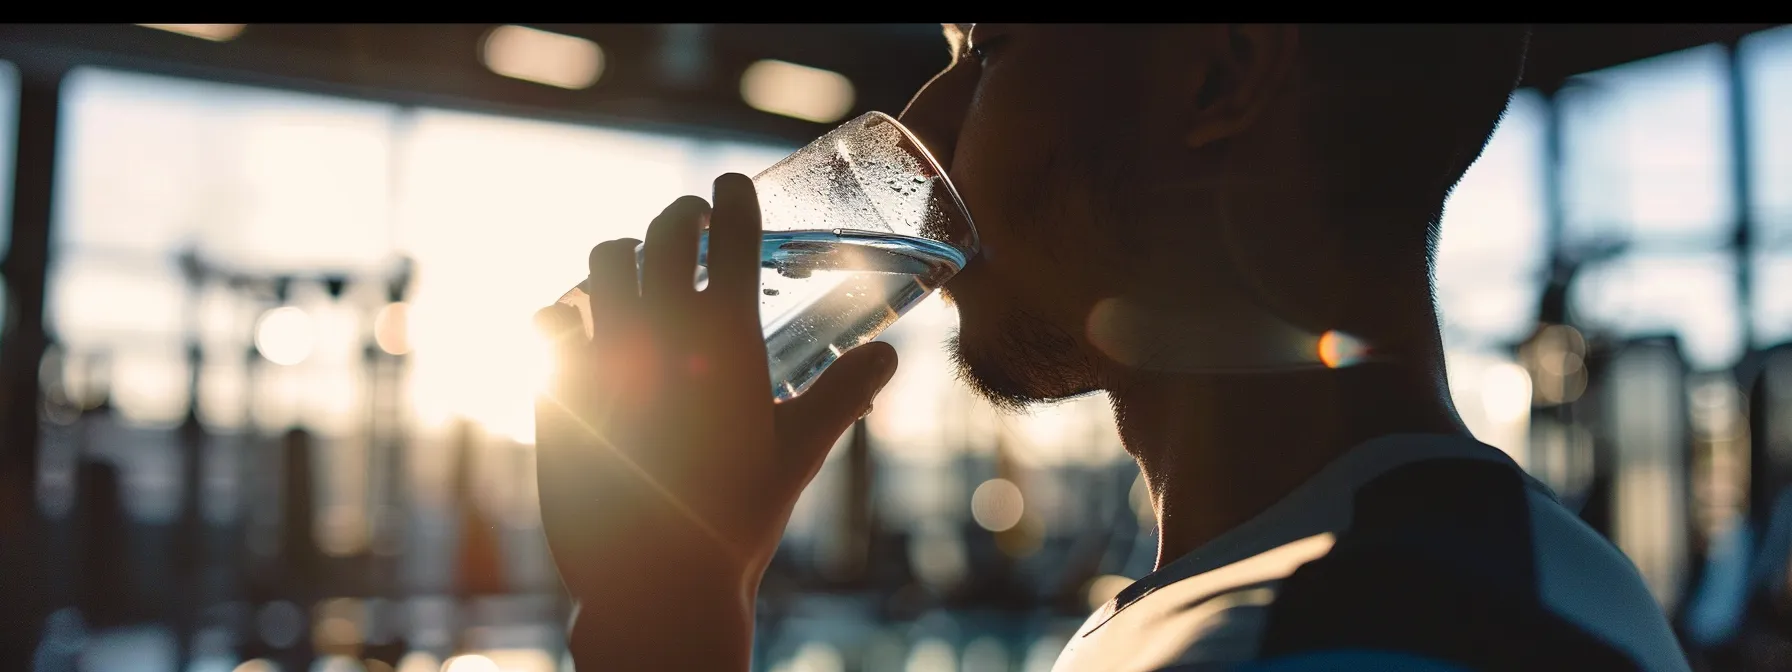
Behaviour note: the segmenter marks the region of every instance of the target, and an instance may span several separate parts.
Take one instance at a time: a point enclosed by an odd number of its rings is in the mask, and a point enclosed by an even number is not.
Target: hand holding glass
[[[976,232],[960,198],[941,167],[912,133],[890,116],[872,111],[834,130],[754,177],[763,227],[760,316],[768,351],[773,395],[781,400],[799,395],[842,353],[869,341],[957,273],[978,250]],[[576,286],[559,300],[580,310],[588,335],[594,319],[583,286]],[[696,284],[705,284],[707,233],[700,241]]]

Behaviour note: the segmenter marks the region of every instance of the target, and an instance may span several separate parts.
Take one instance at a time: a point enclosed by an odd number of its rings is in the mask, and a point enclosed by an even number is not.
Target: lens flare
[[[1318,355],[1320,360],[1326,367],[1336,369],[1354,365],[1361,362],[1366,356],[1368,349],[1362,341],[1338,330],[1330,330],[1322,334],[1318,342]]]

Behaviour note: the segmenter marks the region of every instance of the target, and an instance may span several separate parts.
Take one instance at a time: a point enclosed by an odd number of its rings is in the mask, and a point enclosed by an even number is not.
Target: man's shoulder
[[[1264,629],[1258,655],[1268,658],[1341,650],[1384,650],[1405,652],[1474,669],[1685,669],[1685,662],[1666,620],[1631,561],[1510,464],[1474,460],[1442,459],[1403,465],[1363,485],[1356,493],[1351,524],[1327,555],[1301,567],[1282,582]]]
[[[1155,587],[1120,614],[1096,614],[1069,652],[1067,669],[1224,669],[1246,661],[1263,669],[1354,669],[1341,658],[1396,657],[1370,666],[1379,669],[1496,669],[1683,670],[1687,667],[1665,618],[1630,561],[1508,461],[1442,458],[1398,466],[1365,481],[1347,496],[1351,510],[1348,524],[1332,533],[1292,542],[1244,560]]]

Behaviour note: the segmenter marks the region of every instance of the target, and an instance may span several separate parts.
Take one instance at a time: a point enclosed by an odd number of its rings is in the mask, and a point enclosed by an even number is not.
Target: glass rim
[[[977,227],[956,186],[951,179],[947,171],[938,161],[926,144],[896,117],[881,111],[873,110],[848,123],[864,123],[869,119],[878,119],[889,124],[900,132],[920,152],[920,157],[934,172],[945,187],[953,205],[969,231],[969,250],[972,254],[967,257],[980,253],[980,236]],[[950,241],[941,241],[950,244],[955,244]]]

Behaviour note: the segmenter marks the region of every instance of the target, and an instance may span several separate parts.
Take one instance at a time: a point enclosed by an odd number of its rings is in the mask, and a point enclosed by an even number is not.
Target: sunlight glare
[[[1516,363],[1506,362],[1494,365],[1484,374],[1481,393],[1483,406],[1489,419],[1498,423],[1516,422],[1528,415],[1532,399],[1532,383],[1528,371]]]
[[[412,389],[419,417],[426,425],[437,424],[459,416],[474,421],[489,432],[527,444],[534,443],[533,399],[547,390],[553,367],[552,348],[524,314],[486,319],[468,319],[451,305],[421,305],[412,314],[413,344],[418,362]]]

